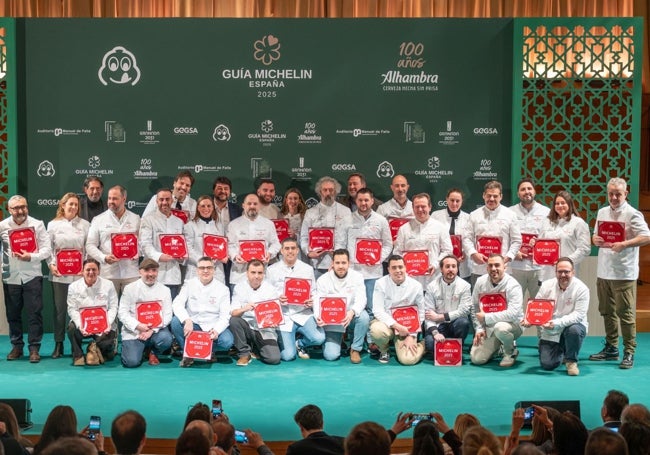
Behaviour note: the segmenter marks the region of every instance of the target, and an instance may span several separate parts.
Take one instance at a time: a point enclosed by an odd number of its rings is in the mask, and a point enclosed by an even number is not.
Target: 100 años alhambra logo
[[[382,91],[402,92],[415,91],[438,91],[438,74],[429,74],[425,70],[426,61],[424,57],[424,46],[422,43],[406,42],[402,42],[399,47],[399,54],[395,65],[397,69],[391,69],[380,75],[380,86]]]

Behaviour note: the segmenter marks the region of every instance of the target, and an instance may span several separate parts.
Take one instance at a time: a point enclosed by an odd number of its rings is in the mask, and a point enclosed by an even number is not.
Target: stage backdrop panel
[[[49,220],[62,193],[79,190],[86,175],[100,175],[108,186],[121,183],[129,190],[129,208],[139,214],[157,188],[170,185],[178,170],[189,169],[197,179],[192,196],[210,192],[215,176],[230,176],[237,199],[253,189],[254,178],[269,177],[275,179],[279,202],[286,187],[298,186],[307,198],[315,198],[314,185],[319,176],[332,175],[345,184],[348,173],[362,171],[379,198],[388,200],[391,177],[405,173],[411,185],[410,195],[423,191],[432,194],[434,209],[442,207],[447,188],[459,187],[467,193],[469,210],[482,203],[481,192],[486,180],[499,179],[506,184],[505,202],[510,200],[512,99],[512,19],[467,20],[457,19],[279,20],[225,20],[179,19],[171,20],[103,19],[43,20],[19,20],[19,43],[24,62],[24,84],[21,88],[23,149],[19,190],[28,193],[33,216]]]

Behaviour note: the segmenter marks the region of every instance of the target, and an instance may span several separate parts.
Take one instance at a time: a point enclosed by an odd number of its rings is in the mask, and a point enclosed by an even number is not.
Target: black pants
[[[27,315],[28,343],[29,351],[39,351],[43,334],[43,323],[42,312],[43,308],[42,293],[42,277],[37,277],[20,285],[2,283],[5,297],[6,315],[9,326],[11,344],[16,348],[23,349],[24,345],[22,325],[22,312],[24,307]]]
[[[92,335],[85,337],[72,321],[68,326],[68,335],[71,345],[73,358],[75,359],[83,356],[83,351],[81,345],[84,338],[92,338],[96,343],[101,352],[103,357],[108,360],[112,360],[115,354],[116,338],[116,331],[112,330],[107,334],[97,335]]]
[[[230,329],[234,338],[234,345],[240,357],[251,354],[251,343],[259,352],[260,360],[269,364],[279,364],[281,359],[279,346],[277,340],[271,339],[264,339],[259,331],[253,330],[250,326],[247,321],[240,317],[231,317],[230,322]]]

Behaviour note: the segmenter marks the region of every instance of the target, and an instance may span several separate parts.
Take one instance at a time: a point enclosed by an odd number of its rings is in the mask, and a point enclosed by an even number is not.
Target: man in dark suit
[[[309,404],[299,409],[293,417],[300,429],[303,439],[295,442],[288,446],[286,453],[288,455],[323,455],[344,454],[344,449],[343,444],[344,438],[336,436],[331,436],[323,431],[323,413],[317,405]]]
[[[224,232],[227,232],[227,227],[229,222],[242,215],[242,207],[233,202],[230,202],[232,183],[228,177],[224,176],[218,176],[213,183],[213,198],[216,211],[218,215],[219,221],[223,226]],[[232,262],[230,260],[224,265],[225,283],[229,287],[229,278]]]
[[[337,202],[338,202],[347,207],[353,212],[357,210],[356,203],[356,195],[359,189],[367,187],[365,176],[361,173],[356,172],[349,174],[347,182],[347,193],[344,195],[342,194],[337,197]],[[376,198],[375,197],[372,209],[376,211],[379,205],[383,202]]]

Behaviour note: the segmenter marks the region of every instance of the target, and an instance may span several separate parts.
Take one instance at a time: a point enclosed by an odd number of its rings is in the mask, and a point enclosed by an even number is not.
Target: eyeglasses
[[[572,273],[572,270],[557,270],[556,273],[560,275],[568,275]]]
[[[27,205],[18,205],[20,206],[9,207],[9,210],[12,211],[22,211],[27,210]]]
[[[202,271],[211,270],[215,268],[214,266],[198,266],[197,269]]]

